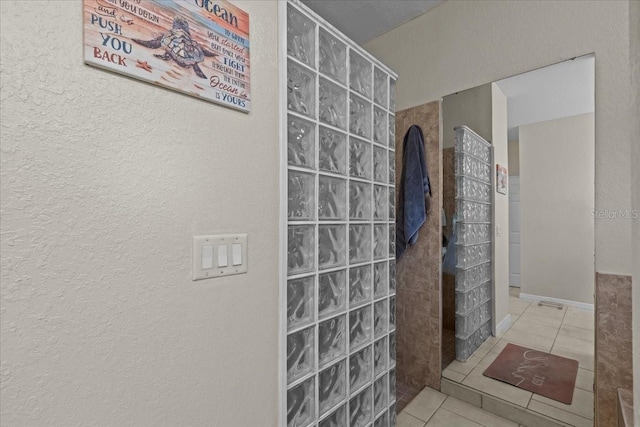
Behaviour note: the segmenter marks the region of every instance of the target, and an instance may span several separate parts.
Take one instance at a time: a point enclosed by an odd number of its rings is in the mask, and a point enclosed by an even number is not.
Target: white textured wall
[[[635,211],[640,214],[640,143],[638,143],[638,135],[640,135],[640,120],[636,119],[640,116],[640,2],[633,0],[629,0],[630,10],[630,60],[632,68],[632,75],[633,113],[632,117],[636,118],[633,122],[633,132],[634,138],[631,167],[632,175],[631,191],[632,197],[632,206]],[[634,403],[635,425],[640,425],[640,219],[636,218],[633,223],[633,247],[632,251],[633,257],[632,283],[633,301],[632,311],[633,333],[633,361],[634,383]]]
[[[251,14],[252,112],[248,115],[87,66],[82,63],[82,4],[78,1],[1,1],[1,244],[2,262],[1,321],[2,351],[0,424],[8,426],[134,425],[139,426],[276,426],[278,406],[278,197],[277,4],[269,1],[233,2]],[[249,274],[192,283],[191,279],[191,235],[224,231],[249,232]]]
[[[397,88],[398,110],[421,104],[458,91],[495,81],[576,56],[594,52],[596,56],[596,192],[596,208],[603,210],[631,209],[630,166],[632,118],[630,104],[630,86],[628,1],[556,2],[483,0],[479,1],[447,1],[425,14],[368,43],[365,47],[399,74]],[[596,225],[596,266],[598,271],[619,274],[630,274],[632,268],[631,255],[631,220],[626,218],[597,220]]]
[[[510,249],[509,240],[509,199],[508,194],[497,193],[495,183],[496,165],[505,166],[509,171],[508,144],[507,98],[498,85],[494,83],[490,85],[491,89],[492,115],[491,119],[492,127],[492,140],[494,160],[492,171],[494,177],[493,192],[494,196],[493,211],[493,223],[494,283],[494,310],[495,322],[503,328],[508,327],[509,323],[501,324],[509,314],[509,253]],[[498,333],[503,332],[498,329]]]
[[[443,149],[455,147],[455,135],[454,128],[463,125],[467,126],[487,141],[492,141],[492,100],[491,85],[487,84],[443,97],[442,105],[443,127]]]
[[[594,113],[580,115],[532,124],[519,127],[520,159],[521,219],[521,293],[591,304],[594,304],[594,219],[592,215],[594,203],[593,185],[594,179]]]
[[[508,144],[508,152],[509,168],[508,172],[509,176],[519,176],[520,173],[519,168],[519,141],[510,141]]]

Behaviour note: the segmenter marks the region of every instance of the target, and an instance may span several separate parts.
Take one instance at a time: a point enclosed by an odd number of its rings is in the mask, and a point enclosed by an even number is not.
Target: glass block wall
[[[456,253],[457,257],[455,295],[456,359],[466,361],[491,334],[492,264],[492,251],[491,247],[492,235],[492,146],[466,126],[455,128],[456,145],[455,150],[456,199],[457,232]]]
[[[299,3],[294,1],[287,4],[287,179],[286,382],[286,426],[354,426],[395,426],[395,166],[394,143],[395,75]]]

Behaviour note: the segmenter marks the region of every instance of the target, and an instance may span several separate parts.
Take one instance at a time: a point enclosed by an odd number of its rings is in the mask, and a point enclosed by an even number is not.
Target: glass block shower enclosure
[[[456,360],[466,361],[491,334],[492,304],[492,146],[468,127],[462,126],[455,129],[455,155],[457,235],[456,250],[457,257],[455,295]]]
[[[395,426],[395,163],[394,146],[395,74],[296,0],[286,6],[286,111],[282,111],[283,136],[286,140],[286,179],[286,208],[286,266],[281,289],[286,298],[282,324],[286,359],[283,363],[283,421],[288,427]]]

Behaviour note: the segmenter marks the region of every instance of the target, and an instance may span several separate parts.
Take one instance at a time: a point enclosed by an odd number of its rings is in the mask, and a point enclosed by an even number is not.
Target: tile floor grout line
[[[550,405],[546,403],[537,401],[537,403],[540,403],[544,405],[549,406],[560,411],[577,417],[580,418],[589,422],[594,422],[595,420],[590,419],[583,416],[567,410]],[[563,420],[552,415],[530,409],[530,411],[537,413],[535,414],[540,414],[546,417],[551,418],[560,422],[570,425],[568,421]]]
[[[529,409],[529,407],[533,399],[533,393],[534,395],[533,391],[529,399],[529,401],[525,407],[525,409]]]
[[[426,421],[424,426],[426,427],[426,426],[434,416],[437,411],[441,408],[443,404],[447,399],[450,396],[446,395],[447,397],[444,399],[442,401],[436,409],[431,415],[427,421]]]
[[[482,427],[488,427],[483,424],[479,423],[472,419],[466,416],[453,411],[446,408],[439,408],[452,414],[456,415],[460,417],[468,420]],[[481,409],[483,408],[478,408]],[[495,415],[497,414],[492,414]]]
[[[460,384],[464,383],[463,382],[471,372],[474,369],[471,369],[466,375],[465,373],[463,379],[458,383]]]
[[[421,422],[425,423],[423,426],[427,423],[425,421],[410,413],[405,411],[406,410],[402,410],[401,412],[396,415],[399,415],[400,413],[404,413],[409,416]]]
[[[540,335],[533,332],[525,331],[517,329],[514,329],[514,331],[518,331],[516,332],[532,335],[534,335],[538,337],[548,338],[552,338],[551,337],[543,335]],[[535,324],[539,326],[544,326],[550,328],[554,328],[551,326],[543,325],[539,324]],[[556,332],[556,337],[558,333],[559,332]],[[532,322],[530,323],[534,323],[536,322]],[[555,337],[554,340],[555,342]]]
[[[594,332],[594,329],[588,328],[582,328],[582,327],[563,323],[562,326],[566,326],[570,328],[572,328],[589,331]]]
[[[565,319],[568,308],[564,311],[560,325],[558,328],[558,332],[557,332],[550,350],[549,349],[549,353],[550,355],[555,345],[557,338],[564,323],[564,319]]]
[[[442,408],[442,409],[457,415],[484,427],[491,427],[476,421],[464,415],[457,412],[455,412],[446,408]],[[455,398],[458,400],[482,411],[485,411],[494,416],[502,418],[506,420],[506,418],[501,417],[497,414],[485,410],[481,407],[476,407],[462,400]],[[449,396],[444,400],[446,401],[449,397],[453,397],[454,396]],[[481,406],[482,404],[482,394],[481,396]]]

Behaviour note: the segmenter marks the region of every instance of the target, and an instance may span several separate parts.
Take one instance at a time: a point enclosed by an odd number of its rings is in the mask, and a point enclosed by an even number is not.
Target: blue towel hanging
[[[420,127],[416,125],[412,125],[405,134],[403,144],[403,165],[399,188],[398,212],[396,226],[396,258],[399,259],[409,245],[414,245],[418,238],[418,231],[425,222],[430,208],[431,189],[424,147],[424,140],[423,133]]]

